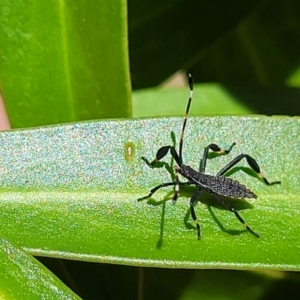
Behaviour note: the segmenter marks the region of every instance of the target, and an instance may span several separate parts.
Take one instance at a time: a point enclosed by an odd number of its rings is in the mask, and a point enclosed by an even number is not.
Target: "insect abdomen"
[[[207,188],[214,193],[227,197],[234,198],[238,198],[242,199],[247,198],[257,198],[257,196],[250,190],[243,185],[236,181],[230,178],[221,176],[220,177],[216,177],[208,175],[204,175],[200,176],[202,177],[199,183]]]
[[[212,192],[226,197],[243,199],[246,198],[257,198],[257,196],[243,185],[236,181],[230,178],[221,176],[218,177],[200,173],[196,171],[190,167],[183,164],[178,172],[191,181],[195,183],[197,187],[202,188],[208,191],[208,192]]]

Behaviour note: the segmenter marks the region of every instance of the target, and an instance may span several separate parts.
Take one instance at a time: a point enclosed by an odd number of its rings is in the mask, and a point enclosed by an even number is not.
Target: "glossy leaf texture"
[[[24,0],[15,2],[2,0],[0,14],[0,38],[1,42],[0,53],[0,87],[11,122],[13,127],[25,127],[107,117],[131,117],[130,89],[127,46],[126,1],[115,1],[113,6],[109,0],[95,2],[79,1],[49,1],[45,2]]]
[[[195,207],[202,229],[202,241],[197,241],[195,228],[190,216],[188,202],[195,189],[191,187],[183,189],[176,205],[171,205],[172,188],[165,188],[156,193],[151,199],[138,203],[137,198],[146,195],[153,186],[172,180],[174,164],[169,156],[165,159],[170,168],[165,167],[150,169],[141,160],[141,155],[152,159],[160,145],[178,144],[183,118],[140,119],[77,123],[27,130],[0,133],[1,181],[0,207],[2,219],[1,233],[18,246],[36,255],[132,265],[177,268],[214,268],[299,270],[299,201],[298,176],[299,156],[297,151],[299,143],[300,126],[298,118],[253,116],[255,117],[190,117],[186,131],[184,149],[184,163],[198,169],[204,146],[214,141],[225,148],[235,141],[237,145],[228,156],[210,156],[207,168],[208,174],[214,174],[240,153],[247,153],[254,157],[269,180],[281,180],[281,185],[267,186],[256,176],[244,161],[226,174],[243,183],[259,196],[255,201],[228,200],[240,213],[250,226],[262,236],[258,239],[246,232],[233,214],[223,209],[208,196],[201,199],[202,204]]]
[[[23,251],[15,247],[4,238],[0,238],[0,260],[1,264],[0,275],[0,295],[1,299],[79,299],[76,295],[42,265],[29,255]]]

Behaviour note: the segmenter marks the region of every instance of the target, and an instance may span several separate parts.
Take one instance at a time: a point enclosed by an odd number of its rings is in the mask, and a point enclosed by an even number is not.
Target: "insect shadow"
[[[171,198],[172,192],[168,192],[164,199],[160,201],[155,201],[152,197],[148,199],[147,204],[154,206],[162,205],[161,217],[160,226],[160,233],[159,238],[157,244],[157,249],[161,249],[163,244],[163,239],[164,225],[165,217],[166,201],[170,200]],[[175,181],[174,162],[174,160],[172,156],[171,159],[170,163],[159,161],[152,167],[155,168],[160,168],[164,167],[166,169],[170,176],[172,181]],[[175,134],[172,130],[170,134],[172,142],[172,143],[175,148],[176,145],[176,138]]]
[[[207,208],[212,218],[219,228],[224,232],[231,235],[240,235],[248,230],[238,230],[226,229],[223,224],[218,218],[215,213],[213,209],[223,210],[227,211],[227,209],[223,206],[216,202],[214,198],[207,192],[203,191],[198,201],[200,205],[206,205]],[[172,189],[171,191],[167,192],[163,199],[158,201],[153,198],[149,198],[147,202],[148,205],[157,206],[162,206],[161,214],[160,227],[160,231],[159,238],[157,244],[157,249],[161,249],[163,245],[164,226],[165,222],[166,203],[171,200],[172,200],[174,192]],[[253,205],[244,199],[235,199],[226,197],[222,197],[226,202],[232,206],[235,210],[240,211],[253,208]],[[191,209],[187,206],[186,212],[183,218],[183,223],[186,228],[190,230],[197,230],[196,226],[190,221]],[[190,199],[197,189],[196,187],[192,186],[188,186],[186,187],[182,187],[180,194],[185,200]],[[233,173],[242,170],[251,173],[251,170],[247,170],[247,168],[241,167],[236,167]],[[170,170],[170,164],[164,163],[169,166],[165,166],[167,170]],[[258,177],[254,174],[250,174],[254,177]],[[216,157],[218,156],[213,156],[212,159]],[[172,171],[170,175],[172,178]]]
[[[213,208],[220,210],[228,210],[215,201],[215,200],[210,194],[203,191],[199,200],[198,200],[200,205],[202,204],[206,206],[211,216],[214,221],[222,231],[228,234],[233,235],[238,235],[243,233],[247,231],[246,229],[242,230],[238,230],[226,229],[221,221],[219,220],[214,211]],[[224,201],[230,204],[235,210],[239,211],[247,209],[252,209],[253,205],[248,202],[244,199],[235,199],[226,197],[222,197]],[[184,224],[187,229],[191,229],[196,230],[196,226],[189,222],[191,212],[189,207],[184,217]],[[193,188],[193,191],[185,193],[180,193],[189,198],[190,198],[197,188]]]

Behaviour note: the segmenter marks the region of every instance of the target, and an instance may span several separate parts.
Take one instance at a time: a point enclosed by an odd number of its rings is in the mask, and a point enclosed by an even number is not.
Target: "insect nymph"
[[[195,185],[197,189],[192,196],[189,203],[192,218],[196,224],[198,239],[200,239],[201,235],[200,226],[197,219],[194,206],[197,202],[199,197],[204,190],[211,195],[218,203],[228,210],[234,213],[236,217],[244,226],[248,231],[257,237],[260,236],[250,228],[243,219],[235,208],[224,200],[222,197],[234,198],[236,199],[253,198],[257,199],[256,195],[242,184],[237,181],[227,177],[224,177],[224,174],[244,158],[245,158],[248,164],[267,185],[280,184],[280,181],[269,182],[261,172],[258,163],[252,157],[247,154],[240,154],[230,162],[215,175],[211,175],[205,174],[206,164],[208,156],[209,150],[222,154],[228,154],[236,143],[233,143],[228,150],[224,149],[213,143],[205,147],[199,171],[198,171],[187,165],[183,164],[182,152],[184,136],[189,111],[192,99],[193,91],[193,80],[191,75],[189,73],[188,82],[189,80],[190,93],[183,124],[179,146],[179,152],[177,152],[174,146],[164,146],[159,149],[154,160],[150,162],[144,157],[141,157],[149,167],[152,167],[165,156],[169,152],[177,164],[174,168],[176,177],[174,182],[163,183],[151,189],[148,195],[138,199],[140,201],[151,197],[155,192],[161,188],[169,186],[174,186],[173,204],[177,201],[181,185],[182,186]],[[186,178],[187,182],[181,182],[179,179],[179,174]]]

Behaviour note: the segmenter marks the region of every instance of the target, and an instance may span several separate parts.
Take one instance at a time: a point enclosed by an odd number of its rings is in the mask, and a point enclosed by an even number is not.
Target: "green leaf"
[[[298,110],[300,113],[300,88],[295,88],[283,87],[275,88],[249,87],[225,86],[221,84],[211,83],[207,84],[198,84],[194,86],[195,96],[193,103],[193,108],[190,115],[243,115],[252,113],[259,114],[265,114],[269,115],[280,114],[295,115]],[[133,114],[134,117],[167,116],[181,115],[185,108],[182,99],[188,98],[186,89],[149,88],[149,89],[134,91],[132,96]]]
[[[20,1],[14,2],[3,0],[1,4],[0,17],[1,21],[0,30],[1,47],[0,52],[0,86],[11,123],[13,127],[23,127],[107,117],[131,117],[131,110],[129,71],[127,45],[126,0],[114,1],[113,7],[110,0],[96,2],[79,1],[75,3],[71,1]]]
[[[42,265],[35,259],[21,250],[16,248],[5,239],[1,237],[0,242],[0,262],[1,266],[0,271],[0,295],[1,299],[80,299],[59,280],[54,276]]]
[[[184,147],[184,162],[197,169],[204,147],[213,141],[226,148],[234,141],[237,145],[228,156],[212,157],[208,162],[207,173],[214,174],[240,153],[248,153],[256,159],[269,181],[282,180],[282,185],[265,186],[244,162],[226,174],[244,184],[260,197],[254,201],[227,200],[236,208],[251,227],[262,236],[258,239],[244,230],[233,214],[218,207],[210,197],[202,198],[203,204],[195,207],[202,229],[202,241],[197,240],[194,225],[190,217],[188,202],[195,188],[184,188],[176,205],[171,205],[172,187],[159,190],[149,201],[137,202],[137,198],[146,195],[153,186],[172,180],[172,175],[164,168],[149,169],[139,158],[144,155],[151,160],[160,146],[172,144],[172,131],[176,136],[177,146],[182,124],[182,118],[166,118],[88,122],[1,133],[0,165],[2,173],[1,180],[1,200],[0,204],[2,229],[1,233],[14,243],[35,255],[70,258],[82,260],[149,266],[193,268],[231,268],[238,269],[261,268],[289,270],[299,270],[299,231],[298,217],[300,209],[298,187],[299,146],[300,122],[299,118],[258,116],[254,117],[190,117],[186,131]],[[165,160],[172,164],[169,155]]]
[[[142,90],[134,91],[132,95],[133,117],[166,116],[182,115],[185,103],[181,100],[187,98],[187,89],[167,89],[151,88]],[[238,102],[238,98],[228,92],[222,85],[216,84],[199,84],[194,86],[194,90],[197,95],[197,100],[193,102],[193,109],[190,114],[193,115],[193,114],[197,115],[201,114],[206,115],[246,114],[256,112],[246,106]],[[242,95],[246,95],[245,91]]]

